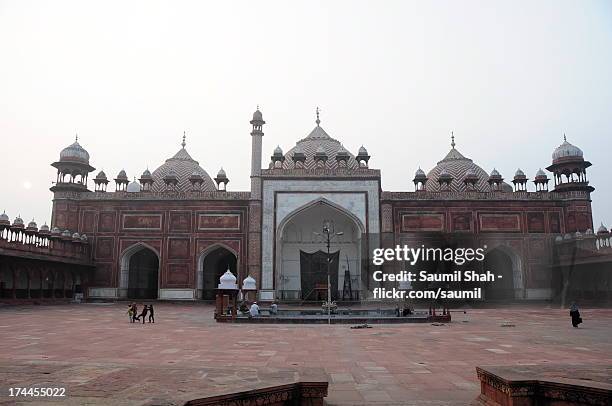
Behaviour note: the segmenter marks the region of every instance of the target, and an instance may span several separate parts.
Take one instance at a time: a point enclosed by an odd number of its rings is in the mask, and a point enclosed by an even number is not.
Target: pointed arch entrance
[[[160,265],[159,256],[155,249],[144,243],[139,243],[130,247],[122,254],[121,263],[120,296],[132,299],[157,299],[159,292],[159,269]]]
[[[500,245],[490,250],[486,253],[483,265],[485,270],[493,272],[496,276],[501,274],[501,278],[496,278],[495,282],[488,282],[484,288],[484,298],[488,301],[499,301],[519,299],[524,299],[524,290],[523,273],[520,258],[512,249],[503,245]]]
[[[321,299],[322,295],[326,296],[328,265],[332,290],[331,294],[333,301],[342,298],[356,300],[360,299],[361,282],[361,253],[362,235],[366,232],[363,224],[354,214],[342,207],[324,198],[319,198],[293,211],[280,223],[277,230],[275,263],[276,275],[276,297],[282,300],[293,300],[316,301]],[[328,255],[325,236],[322,232],[323,224],[327,220],[333,229],[329,253]],[[350,297],[344,288],[350,284]]]
[[[223,244],[217,243],[204,250],[200,255],[198,260],[197,277],[197,281],[198,297],[204,300],[215,300],[216,290],[221,276],[228,268],[238,278],[238,259],[237,254],[234,250]]]

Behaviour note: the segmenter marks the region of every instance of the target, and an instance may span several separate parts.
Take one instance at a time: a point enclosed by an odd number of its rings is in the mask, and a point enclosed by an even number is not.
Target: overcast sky
[[[593,192],[594,221],[612,223],[611,154],[612,150],[612,2],[608,1],[232,1],[191,2],[71,1],[0,1],[0,121],[1,149],[0,206],[12,219],[19,213],[25,220],[50,221],[52,194],[48,191],[56,171],[50,165],[78,132],[80,144],[90,152],[92,165],[112,177],[124,167],[130,178],[157,167],[180,148],[182,132],[187,130],[187,149],[213,177],[222,165],[231,180],[228,190],[249,190],[250,118],[258,103],[265,118],[264,167],[277,143],[286,151],[315,126],[315,106],[321,107],[322,127],[354,153],[363,143],[372,155],[371,167],[381,168],[383,190],[413,191],[412,178],[417,166],[429,171],[449,150],[450,130],[454,130],[458,149],[489,172],[495,167],[509,181],[519,166],[532,179],[538,168],[550,165],[552,150],[562,142],[563,132],[593,164],[589,171]]]

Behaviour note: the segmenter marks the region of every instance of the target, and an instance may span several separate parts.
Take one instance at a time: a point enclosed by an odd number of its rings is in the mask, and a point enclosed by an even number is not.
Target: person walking
[[[576,303],[572,301],[570,308],[570,313],[572,324],[574,328],[578,328],[578,325],[582,323],[582,319],[580,315],[579,309]]]
[[[152,305],[149,305],[149,323],[155,323],[154,316],[154,310]]]
[[[144,304],[142,312],[139,316],[139,320],[141,317],[142,321],[142,324],[145,324],[145,319],[148,312],[148,306]]]

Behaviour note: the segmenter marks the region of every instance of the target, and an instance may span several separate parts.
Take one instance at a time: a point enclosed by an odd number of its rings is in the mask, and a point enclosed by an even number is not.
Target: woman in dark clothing
[[[578,307],[575,302],[572,302],[570,309],[570,314],[572,321],[572,323],[573,327],[578,328],[579,323],[582,323],[582,319],[580,315]]]
[[[143,324],[145,323],[145,319],[148,311],[148,306],[144,304],[142,312],[139,316],[139,320],[141,317],[142,321],[142,325]]]
[[[155,323],[154,318],[154,310],[152,305],[149,305],[149,323]]]

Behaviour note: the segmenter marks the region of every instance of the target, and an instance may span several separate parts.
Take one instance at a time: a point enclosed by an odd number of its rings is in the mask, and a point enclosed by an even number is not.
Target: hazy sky
[[[314,127],[314,108],[320,105],[322,126],[354,153],[362,143],[372,155],[371,166],[382,170],[382,189],[413,191],[412,178],[417,166],[429,171],[449,150],[450,130],[455,131],[457,148],[489,172],[496,167],[508,181],[519,166],[532,179],[538,168],[549,166],[553,149],[561,143],[564,131],[569,141],[580,147],[593,165],[589,170],[596,226],[602,221],[612,224],[612,186],[610,182],[612,145],[612,1],[232,1],[191,2],[35,1],[0,1],[0,121],[1,149],[0,206],[12,219],[19,213],[26,220],[49,221],[55,169],[50,166],[78,132],[81,144],[90,152],[92,165],[113,177],[124,167],[130,178],[157,167],[179,149],[183,130],[187,130],[187,149],[213,177],[222,165],[231,179],[228,190],[249,190],[250,118],[258,103],[265,118],[264,167],[277,143],[286,151]]]

